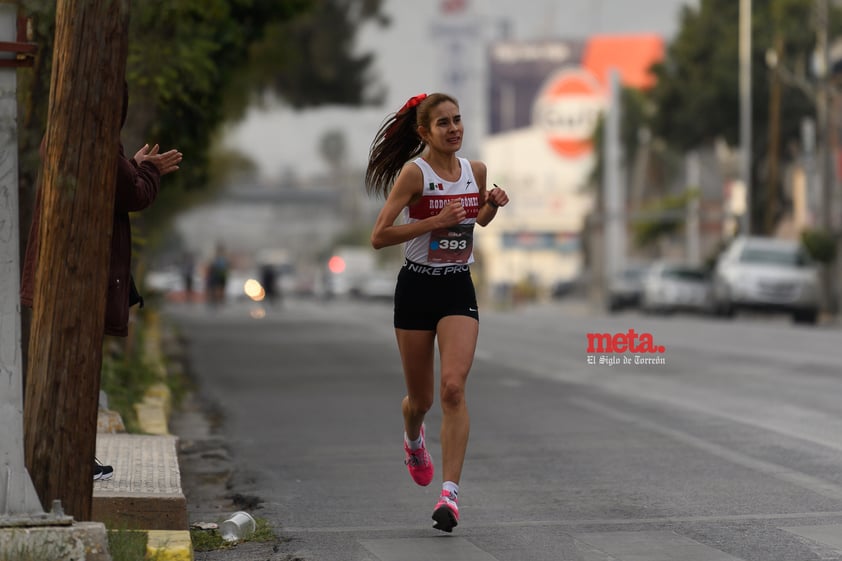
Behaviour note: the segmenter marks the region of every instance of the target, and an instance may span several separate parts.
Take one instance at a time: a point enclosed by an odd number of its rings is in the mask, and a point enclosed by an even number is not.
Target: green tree
[[[161,224],[180,207],[186,189],[204,187],[208,181],[209,154],[222,123],[239,118],[248,106],[268,93],[296,107],[336,104],[359,105],[379,99],[371,90],[379,88],[371,73],[374,58],[370,53],[356,54],[353,45],[356,32],[367,23],[387,24],[378,0],[132,0],[127,75],[131,93],[129,117],[122,136],[130,153],[146,140],[159,143],[163,148],[178,147],[186,156],[180,172],[168,180],[159,202],[143,218]],[[41,47],[34,69],[23,71],[20,103],[24,107],[21,139],[22,208],[30,200],[38,166],[37,147],[45,127],[45,110],[49,86],[56,2],[47,0],[28,0],[21,2],[23,12],[33,19],[34,41]]]
[[[177,147],[186,155],[181,171],[168,179],[157,204],[142,216],[150,231],[161,233],[173,215],[209,193],[213,171],[219,171],[224,164],[236,161],[242,170],[242,159],[211,154],[221,123],[241,117],[247,106],[269,93],[297,107],[330,103],[360,104],[377,98],[368,92],[377,86],[370,74],[373,57],[369,54],[354,54],[353,39],[358,28],[370,21],[384,26],[388,21],[381,11],[382,0],[130,0],[129,51],[126,74],[130,91],[130,115],[121,135],[130,154],[145,141],[157,142],[163,147]],[[32,40],[39,48],[33,67],[18,70],[20,245],[20,255],[25,253],[40,162],[38,148],[45,131],[52,70],[56,0],[17,0],[21,14],[29,18]],[[30,315],[22,314],[22,337],[27,341]]]
[[[643,210],[649,217],[632,223],[633,238],[636,245],[644,247],[657,243],[660,238],[670,236],[680,231],[684,224],[687,205],[690,201],[699,197],[698,189],[692,189],[676,195],[667,195],[645,206]]]
[[[654,110],[654,105],[648,97],[647,92],[632,88],[623,87],[620,91],[620,104],[622,108],[620,127],[620,145],[626,161],[630,164],[645,143],[650,152],[649,163],[645,171],[649,184],[662,187],[666,184],[675,167],[672,161],[672,157],[662,138],[653,138],[649,126]],[[593,169],[589,181],[588,188],[594,188],[601,207],[602,191],[598,186],[602,183],[604,171],[604,162],[600,156]],[[594,145],[600,150],[604,142],[604,118],[601,118],[594,134]],[[633,165],[626,165],[626,184],[632,184]]]
[[[683,226],[684,216],[677,217],[673,202],[678,198],[669,196],[668,187],[679,169],[677,153],[670,149],[662,138],[654,138],[648,126],[655,107],[647,96],[647,92],[632,88],[621,88],[620,93],[620,103],[622,110],[619,141],[626,164],[624,168],[627,195],[626,206],[629,212],[629,222],[634,234],[634,241],[640,248],[655,243],[659,237],[672,234]],[[594,190],[597,209],[603,209],[603,193],[601,188],[604,172],[604,163],[600,151],[587,187]],[[594,134],[594,145],[602,148],[604,141],[604,119],[601,119]]]
[[[183,206],[184,189],[206,186],[209,180],[209,158],[222,123],[239,119],[250,105],[258,103],[268,95],[296,107],[336,104],[358,105],[377,100],[365,92],[377,82],[369,75],[374,58],[371,54],[356,55],[352,47],[356,32],[369,21],[383,23],[387,21],[380,11],[381,0],[204,0],[135,0],[130,41],[129,78],[132,89],[129,129],[143,133],[136,142],[153,139],[165,146],[178,146],[187,159],[179,190],[169,186],[148,219],[159,231],[172,214]],[[161,60],[173,60],[173,65],[159,65]]]
[[[721,138],[734,147],[739,146],[739,100],[738,45],[739,3],[732,0],[701,0],[698,8],[686,7],[682,13],[680,30],[668,49],[666,59],[653,68],[658,80],[649,96],[655,108],[649,123],[652,132],[677,149],[686,150],[707,146]],[[808,71],[816,40],[813,0],[754,0],[752,19],[752,101],[753,151],[752,160],[753,224],[764,224],[763,215],[770,197],[780,197],[779,185],[770,196],[766,184],[770,163],[785,162],[791,157],[791,147],[798,144],[802,118],[815,115],[815,100],[802,89],[790,83],[783,87],[777,108],[770,114],[770,88],[772,71],[767,65],[767,50],[778,49],[778,64],[809,80]],[[776,123],[769,115],[778,115],[777,134],[770,140],[769,126]],[[839,11],[834,9],[832,29],[840,29]]]
[[[251,55],[253,63],[249,70],[251,76],[247,81],[255,85],[259,93],[273,92],[296,109],[328,104],[359,105],[382,102],[384,89],[372,72],[373,53],[356,54],[355,42],[357,30],[369,21],[388,26],[389,19],[381,10],[381,0],[312,0],[314,6],[296,18],[273,22],[267,26],[265,37],[253,45]],[[283,72],[277,72],[278,64],[283,64]]]
[[[296,106],[342,103],[356,105],[377,99],[368,92],[378,87],[370,74],[374,56],[351,49],[356,32],[367,22],[388,23],[381,11],[381,0],[129,0],[131,16],[128,33],[128,56],[125,73],[130,92],[129,121],[120,133],[129,155],[144,142],[155,142],[165,148],[178,147],[186,156],[180,172],[168,178],[155,206],[136,219],[135,240],[142,240],[145,222],[149,231],[162,232],[170,217],[205,192],[214,172],[223,168],[245,170],[250,166],[240,155],[210,155],[222,123],[239,118],[250,103],[269,93]],[[37,151],[46,128],[54,50],[56,0],[16,0],[21,14],[30,19],[30,40],[40,47],[32,67],[18,70],[19,136],[19,183],[21,256],[25,254],[38,174],[42,165]],[[31,313],[22,313],[22,341],[26,349]],[[98,69],[94,68],[76,79],[99,80]],[[81,239],[76,242],[82,247],[91,240]]]

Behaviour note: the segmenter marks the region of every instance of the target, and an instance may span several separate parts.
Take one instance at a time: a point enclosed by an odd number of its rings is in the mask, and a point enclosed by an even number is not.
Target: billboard
[[[487,124],[488,134],[483,143],[482,156],[489,168],[489,180],[507,188],[512,201],[487,228],[478,233],[478,246],[486,267],[486,277],[491,284],[514,284],[528,277],[545,289],[572,280],[580,273],[583,260],[580,237],[585,218],[592,208],[598,186],[591,185],[591,177],[596,159],[596,148],[593,144],[594,133],[608,102],[608,72],[616,69],[624,86],[643,88],[651,86],[654,79],[649,71],[651,65],[663,58],[664,42],[658,35],[602,35],[580,40],[500,41],[489,46]]]
[[[488,134],[493,135],[501,132],[531,126],[533,104],[541,87],[549,75],[566,67],[574,68],[579,66],[584,46],[582,42],[548,40],[532,42],[503,41],[492,44],[489,50],[489,69]]]
[[[649,34],[630,35],[599,35],[582,40],[499,41],[490,45],[488,53],[489,66],[488,134],[493,135],[510,130],[531,127],[534,122],[535,103],[555,74],[570,74],[573,79],[558,92],[575,96],[579,93],[592,93],[595,87],[605,93],[608,71],[613,68],[619,71],[623,86],[645,89],[654,85],[654,77],[650,71],[651,64],[662,60],[664,53],[664,41],[660,36]],[[577,91],[574,81],[578,81],[584,91]]]

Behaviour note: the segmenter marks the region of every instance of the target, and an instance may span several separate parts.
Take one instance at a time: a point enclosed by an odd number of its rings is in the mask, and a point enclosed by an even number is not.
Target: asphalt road
[[[481,310],[480,341],[467,392],[473,427],[460,492],[460,523],[451,536],[432,529],[430,515],[440,487],[416,487],[402,464],[400,404],[403,385],[388,304],[302,301],[264,312],[242,302],[214,312],[202,306],[170,308],[167,315],[183,329],[200,397],[219,421],[206,457],[227,463],[225,500],[203,496],[205,509],[190,511],[193,521],[245,505],[275,526],[280,542],[200,555],[196,559],[340,561],[559,561],[801,561],[842,559],[842,330],[800,327],[778,318],[739,318],[735,321],[679,316],[664,318],[626,314],[608,317],[574,303],[500,312]],[[635,364],[634,353],[608,354],[588,353],[588,333],[628,336],[634,329],[636,345],[648,338],[663,353],[635,353],[648,364]],[[428,437],[434,458],[438,459],[438,402],[428,418]],[[620,364],[599,364],[600,357],[618,359]]]

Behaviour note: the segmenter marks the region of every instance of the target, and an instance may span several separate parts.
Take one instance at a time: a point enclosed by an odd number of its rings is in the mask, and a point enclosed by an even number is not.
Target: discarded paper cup
[[[228,519],[221,523],[219,528],[222,538],[226,541],[230,542],[242,540],[254,533],[256,529],[256,523],[253,517],[249,514],[243,511],[239,511],[231,515]]]

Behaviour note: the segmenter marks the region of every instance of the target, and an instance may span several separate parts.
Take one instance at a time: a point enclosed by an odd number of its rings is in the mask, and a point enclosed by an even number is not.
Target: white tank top
[[[446,181],[439,177],[428,163],[420,157],[413,161],[423,172],[423,196],[415,203],[406,207],[403,212],[405,223],[411,223],[436,215],[451,201],[461,199],[467,217],[458,225],[429,232],[405,242],[405,258],[413,262],[431,266],[444,266],[460,264],[470,264],[474,262],[473,249],[473,231],[479,209],[479,192],[469,160],[460,157],[461,175],[457,181]]]

